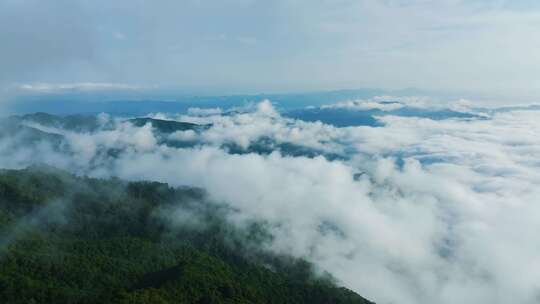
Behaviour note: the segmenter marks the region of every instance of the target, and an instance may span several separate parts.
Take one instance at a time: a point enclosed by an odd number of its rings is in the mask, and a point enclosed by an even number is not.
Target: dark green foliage
[[[192,123],[167,120],[163,120],[150,118],[136,118],[128,120],[137,127],[141,127],[149,123],[158,131],[164,133],[172,133],[178,131],[195,130],[193,131],[203,130],[206,128],[210,127],[210,125],[201,125]]]
[[[371,303],[349,290],[337,287],[333,279],[313,275],[312,265],[303,260],[271,254],[257,249],[261,244],[272,240],[265,223],[254,223],[245,229],[239,229],[227,224],[224,216],[230,209],[207,202],[203,190],[191,188],[172,188],[165,184],[153,182],[124,182],[117,179],[104,180],[73,176],[49,167],[34,167],[23,170],[0,170],[0,303],[316,303]],[[180,214],[189,215],[194,220],[184,221],[178,219]]]
[[[233,142],[229,142],[222,145],[222,148],[232,154],[243,154],[254,153],[264,155],[270,154],[278,150],[283,155],[296,157],[300,156],[312,158],[319,156],[324,156],[327,160],[345,159],[344,156],[334,153],[327,153],[321,150],[311,148],[291,143],[284,142],[282,143],[277,142],[273,139],[268,137],[262,137],[252,142],[245,148]]]

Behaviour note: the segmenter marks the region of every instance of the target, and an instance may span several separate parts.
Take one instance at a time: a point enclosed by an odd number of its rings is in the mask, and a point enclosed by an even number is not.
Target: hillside
[[[167,120],[156,119],[145,117],[137,118],[127,120],[137,127],[141,127],[149,123],[154,128],[158,131],[164,133],[172,133],[178,131],[195,130],[195,131],[199,130],[203,130],[210,127],[210,125],[201,125],[192,123]]]
[[[126,182],[116,179],[105,180],[74,176],[50,167],[31,167],[24,170],[0,170],[0,303],[7,303],[371,303],[350,290],[340,287],[330,275],[315,275],[312,265],[303,260],[275,254],[262,250],[264,244],[272,239],[264,224],[255,222],[244,228],[236,228],[226,222],[226,214],[234,211],[208,201],[203,190],[192,188],[172,188],[165,184],[153,182]]]

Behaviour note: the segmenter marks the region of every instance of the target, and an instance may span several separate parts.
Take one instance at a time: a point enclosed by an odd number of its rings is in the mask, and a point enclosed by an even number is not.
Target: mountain
[[[390,104],[399,106],[399,108],[389,110],[377,109],[370,109],[350,107],[314,107],[287,111],[284,115],[289,117],[306,121],[320,121],[326,124],[330,124],[338,127],[359,126],[367,126],[376,127],[383,125],[376,117],[389,116],[411,117],[426,118],[433,120],[441,120],[454,118],[459,119],[473,119],[471,118],[481,119],[480,115],[465,112],[461,112],[448,109],[421,108],[408,106],[397,102],[387,102],[386,105]],[[386,104],[384,102],[380,102],[381,106]]]
[[[13,113],[21,114],[38,111],[62,115],[66,115],[78,113],[89,114],[107,113],[126,116],[144,116],[155,112],[176,113],[184,112],[193,107],[206,108],[212,108],[219,107],[223,109],[242,106],[252,102],[258,102],[267,99],[273,102],[280,108],[289,110],[302,108],[308,106],[318,106],[345,100],[366,99],[376,96],[384,95],[393,96],[421,96],[430,95],[424,91],[412,88],[399,90],[388,90],[372,88],[289,93],[272,93],[225,95],[191,95],[178,91],[137,91],[136,95],[132,91],[122,92],[101,92],[58,92],[54,94],[21,95],[12,103],[8,105],[8,109]]]
[[[75,176],[48,166],[34,166],[21,170],[0,170],[0,302],[5,303],[315,303],[372,303],[352,291],[342,287],[328,274],[317,274],[311,264],[304,260],[273,253],[262,249],[273,238],[264,223],[253,222],[243,229],[228,223],[227,214],[235,211],[209,201],[204,190],[188,187],[172,188],[166,184],[154,182],[128,182],[117,179],[97,179]]]
[[[336,153],[330,153],[320,150],[290,143],[278,143],[270,137],[262,137],[252,142],[246,147],[239,146],[238,144],[232,143],[226,143],[220,146],[230,154],[245,154],[254,153],[262,155],[267,155],[272,153],[278,151],[285,156],[297,157],[302,156],[311,158],[319,156],[323,156],[327,159],[332,160],[341,159],[345,159],[345,155],[340,155]]]
[[[62,116],[39,112],[35,113],[18,116],[11,116],[0,121],[0,138],[8,138],[15,139],[17,143],[25,145],[46,142],[57,148],[62,143],[64,136],[53,132],[69,131],[79,133],[90,132],[95,132],[101,130],[112,130],[114,127],[114,121],[100,123],[98,117],[94,115],[70,115]],[[180,144],[168,139],[168,135],[177,131],[183,131],[192,130],[198,132],[208,129],[212,125],[201,125],[192,123],[167,120],[156,119],[145,117],[141,117],[124,120],[137,127],[141,127],[147,124],[151,125],[155,135],[161,143],[177,146]],[[53,128],[50,131],[46,128]]]
[[[156,119],[145,117],[137,118],[127,120],[137,127],[141,127],[149,123],[158,131],[162,133],[173,133],[177,131],[184,131],[191,130],[200,131],[208,128],[212,125],[201,125],[192,123],[167,120]]]
[[[9,118],[12,122],[25,123],[35,123],[47,127],[56,128],[79,132],[89,132],[97,130],[100,126],[97,116],[93,115],[70,115],[62,116],[41,112],[37,112],[35,113],[27,114],[19,116],[12,116]]]
[[[97,116],[81,115],[73,115],[61,116],[38,112],[19,116],[13,116],[0,121],[0,126],[4,126],[0,131],[0,139],[10,138],[16,146],[46,143],[57,150],[62,149],[66,151],[70,149],[69,143],[65,143],[63,135],[51,132],[65,130],[80,133],[114,129],[115,125],[112,121],[103,124],[99,122]],[[177,148],[188,148],[203,144],[203,140],[199,135],[210,128],[212,124],[199,124],[143,117],[139,117],[120,121],[128,122],[137,127],[142,127],[148,124],[152,125],[152,131],[159,144]],[[344,156],[290,143],[279,143],[267,136],[252,142],[246,148],[232,142],[224,143],[219,147],[232,154],[243,154],[254,153],[264,155],[277,151],[286,156],[303,156],[312,158],[321,155],[329,159],[340,159]],[[196,136],[189,140],[177,138],[172,134],[179,131],[194,131]],[[119,149],[112,151],[104,151],[103,155],[114,156],[121,152]],[[51,131],[44,131],[41,127],[55,128]]]
[[[65,137],[55,133],[48,132],[29,126],[23,124],[19,119],[12,117],[0,121],[0,139],[10,139],[5,142],[14,147],[31,147],[39,144],[45,142],[49,144],[56,149],[60,149]]]
[[[96,115],[67,115],[63,116],[40,112],[33,113],[17,116],[18,115],[10,116],[6,121],[12,125],[31,124],[37,124],[45,127],[54,128],[77,132],[93,132],[102,129],[111,128],[110,124],[101,125]],[[140,127],[150,123],[155,130],[162,133],[173,133],[177,131],[196,130],[203,130],[208,128],[212,125],[200,125],[192,123],[157,119],[146,117],[140,117],[124,120]]]

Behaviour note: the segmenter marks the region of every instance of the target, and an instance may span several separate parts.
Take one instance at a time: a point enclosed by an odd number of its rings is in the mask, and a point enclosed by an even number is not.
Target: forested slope
[[[266,231],[264,223],[253,222],[244,229],[235,228],[225,220],[225,214],[234,211],[207,201],[203,190],[191,188],[172,188],[165,184],[152,182],[126,182],[116,179],[105,180],[74,176],[50,167],[33,167],[23,170],[0,170],[0,303],[371,303],[352,291],[339,287],[329,275],[315,275],[312,266],[304,260],[273,254],[259,249],[273,237]]]

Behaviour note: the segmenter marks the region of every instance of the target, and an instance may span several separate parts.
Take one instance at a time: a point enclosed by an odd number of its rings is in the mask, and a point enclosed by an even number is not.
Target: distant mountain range
[[[339,127],[358,126],[370,126],[374,127],[381,126],[381,122],[376,117],[389,116],[428,118],[434,120],[441,120],[453,118],[466,119],[476,118],[478,119],[483,117],[473,113],[455,111],[455,110],[439,108],[440,109],[413,107],[403,105],[403,107],[391,110],[371,109],[364,109],[360,110],[347,108],[317,107],[300,109],[288,111],[285,115],[289,117],[306,121],[318,121]]]
[[[145,117],[140,118],[136,118],[127,120],[137,127],[141,127],[147,124],[151,124],[153,128],[155,128],[158,132],[165,133],[173,133],[177,131],[183,131],[192,130],[199,131],[207,129],[212,125],[202,125],[191,123],[157,119]]]
[[[191,107],[199,107],[203,108],[218,107],[224,109],[241,106],[251,102],[257,102],[267,99],[276,104],[279,108],[288,110],[302,108],[308,106],[316,106],[345,100],[362,99],[380,95],[405,96],[415,96],[424,95],[428,93],[417,89],[389,90],[367,88],[369,89],[341,90],[317,92],[278,94],[235,95],[219,96],[199,96],[175,94],[171,93],[166,94],[146,93],[142,91],[136,94],[132,92],[124,94],[120,93],[110,93],[106,94],[97,92],[65,92],[54,94],[21,95],[8,107],[13,114],[21,114],[37,112],[45,112],[58,115],[79,114],[95,114],[103,112],[117,115],[136,116],[146,115],[153,112],[164,112],[173,113],[184,112]]]
[[[32,146],[44,142],[50,144],[55,150],[65,150],[70,148],[66,144],[62,131],[81,132],[95,132],[99,130],[111,130],[115,128],[112,122],[100,123],[98,117],[94,115],[70,115],[62,116],[39,112],[36,113],[10,117],[0,121],[0,125],[6,126],[0,132],[0,138],[8,138],[16,139],[16,145]],[[200,138],[195,138],[191,141],[179,141],[170,135],[174,133],[191,130],[198,134],[210,128],[211,124],[199,124],[169,120],[165,120],[146,117],[139,117],[121,120],[132,124],[136,127],[142,127],[148,124],[152,127],[152,131],[159,144],[180,148],[193,147],[200,143]],[[327,155],[320,151],[288,143],[277,143],[269,138],[261,138],[246,147],[241,147],[233,143],[225,143],[220,147],[233,154],[244,154],[248,153],[269,154],[275,151],[279,151],[284,155],[314,157],[318,155],[324,155],[330,159],[336,159],[342,156],[331,154]],[[115,155],[118,151],[108,151],[106,155]]]

